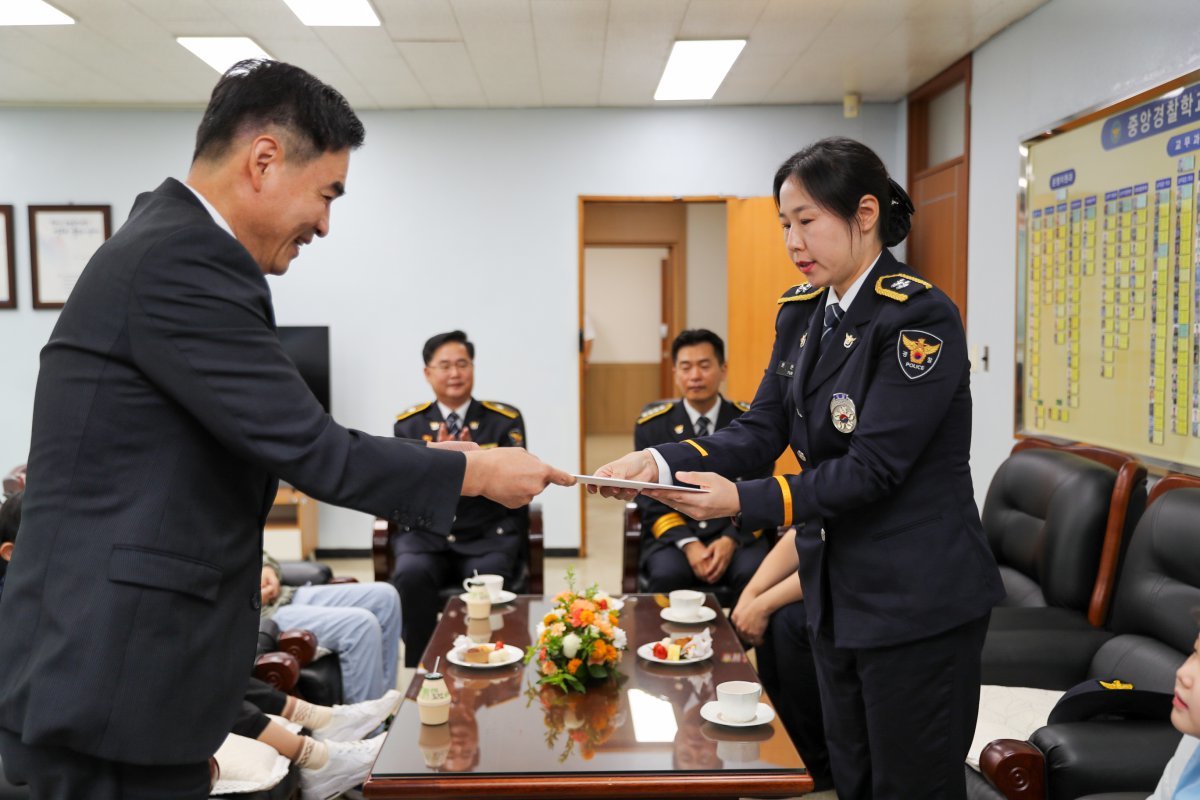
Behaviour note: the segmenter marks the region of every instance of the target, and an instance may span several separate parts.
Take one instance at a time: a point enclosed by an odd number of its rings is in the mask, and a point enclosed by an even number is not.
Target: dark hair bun
[[[910,198],[903,188],[892,179],[888,177],[889,193],[889,206],[886,216],[886,230],[882,231],[883,244],[887,247],[893,247],[903,241],[911,230],[911,217],[914,212],[914,207]]]

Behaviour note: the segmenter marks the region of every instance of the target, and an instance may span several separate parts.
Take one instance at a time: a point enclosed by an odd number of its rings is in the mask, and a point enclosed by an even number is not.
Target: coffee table
[[[537,624],[552,607],[549,599],[525,595],[504,606],[494,606],[490,620],[467,621],[463,602],[454,597],[448,603],[422,660],[427,668],[441,655],[441,670],[454,700],[447,725],[422,726],[415,701],[424,674],[420,670],[407,692],[363,791],[370,798],[667,798],[789,797],[812,791],[812,781],[778,718],[767,724],[737,729],[702,720],[700,708],[715,697],[715,685],[728,680],[758,680],[731,626],[710,594],[705,605],[718,613],[710,623],[684,626],[665,622],[659,613],[667,603],[664,595],[628,595],[620,619],[629,641],[620,668],[624,680],[565,695],[554,687],[538,687],[535,664],[483,669],[447,665],[445,656],[456,637],[470,631],[523,648],[531,643]],[[648,662],[636,656],[636,646],[665,636],[694,634],[706,626],[713,632],[714,656],[705,662],[675,666]]]

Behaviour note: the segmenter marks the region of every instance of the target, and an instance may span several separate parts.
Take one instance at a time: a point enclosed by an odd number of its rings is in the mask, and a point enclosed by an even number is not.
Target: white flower
[[[593,639],[600,638],[600,631],[595,625],[591,625],[588,629],[588,633]]]
[[[546,629],[544,622],[539,622],[536,629],[536,637],[539,641]]]
[[[619,650],[624,650],[626,647],[626,634],[624,630],[616,626],[613,630],[613,646]]]
[[[564,656],[569,659],[575,658],[578,652],[582,642],[579,636],[573,632],[564,636],[562,640],[562,648]]]

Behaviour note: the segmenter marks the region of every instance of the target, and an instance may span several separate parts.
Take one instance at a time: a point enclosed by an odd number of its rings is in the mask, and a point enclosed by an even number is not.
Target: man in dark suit
[[[639,569],[647,576],[649,592],[666,592],[683,588],[706,588],[718,584],[732,587],[732,606],[770,548],[762,529],[740,530],[727,518],[696,521],[647,496],[639,495],[636,500],[641,512],[643,536]],[[635,450],[640,450],[671,442],[680,442],[722,429],[748,409],[747,404],[725,401],[718,392],[727,374],[723,339],[706,328],[682,331],[672,343],[674,378],[682,397],[679,401],[662,404],[644,413],[635,426]],[[744,477],[755,478],[770,475],[773,466],[769,462]]]
[[[391,578],[401,597],[402,632],[407,667],[416,667],[433,631],[442,604],[438,591],[449,582],[458,583],[473,573],[502,575],[508,588],[516,576],[516,566],[528,528],[528,507],[511,509],[483,497],[464,497],[459,502],[449,531],[434,531],[419,525],[404,525],[392,542],[396,565]],[[492,401],[482,401],[472,398],[475,348],[464,332],[456,330],[432,336],[423,346],[424,372],[436,399],[408,408],[396,417],[394,436],[427,442],[469,441],[484,449],[525,446],[525,427],[520,412],[513,406]]]
[[[203,798],[209,793],[209,761],[237,716],[254,653],[259,614],[262,528],[280,477],[317,499],[437,530],[449,529],[459,494],[483,494],[510,506],[523,505],[549,481],[572,481],[521,450],[458,453],[345,429],[326,415],[280,347],[266,274],[282,275],[303,246],[328,233],[330,203],[344,192],[350,151],[363,141],[363,127],[341,94],[296,67],[268,60],[235,64],[219,81],[201,122],[187,185],[171,179],[137,200],[126,224],[97,251],[81,275],[41,356],[20,544],[9,567],[0,613],[0,752],[9,780],[31,783],[34,798]]]

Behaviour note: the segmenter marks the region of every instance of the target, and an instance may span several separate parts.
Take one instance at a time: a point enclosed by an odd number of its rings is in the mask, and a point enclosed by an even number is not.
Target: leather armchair
[[[1170,475],[1155,484],[1146,510],[1131,537],[1114,598],[1110,627],[1113,636],[1098,649],[1076,681],[1119,678],[1141,689],[1172,693],[1175,672],[1191,651],[1196,637],[1196,625],[1189,611],[1200,604],[1200,538],[1196,534],[1196,521],[1200,514],[1200,478]],[[1005,739],[990,743],[980,758],[980,774],[968,769],[969,796],[1035,800],[1042,798],[1075,798],[1092,793],[1119,791],[1138,792],[1143,798],[1153,790],[1180,737],[1168,720],[1095,720],[1046,725],[1024,741]]]
[[[983,682],[989,684],[1066,690],[1075,684],[1098,648],[1112,635],[1103,627],[1109,612],[1118,567],[1128,537],[1145,507],[1146,468],[1132,457],[1112,451],[1080,445],[1060,445],[1029,438],[1017,444],[991,481],[981,517],[1009,596],[993,612],[983,654]]]
[[[518,558],[517,575],[512,584],[504,588],[519,594],[542,595],[544,584],[544,534],[542,509],[540,504],[534,503],[528,507],[529,515],[526,540]],[[374,523],[372,539],[372,556],[376,582],[390,582],[395,566],[391,543],[392,538],[400,534],[395,523],[385,518],[377,518]],[[446,600],[463,592],[460,582],[454,582],[441,588],[440,595]]]

